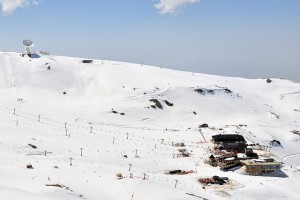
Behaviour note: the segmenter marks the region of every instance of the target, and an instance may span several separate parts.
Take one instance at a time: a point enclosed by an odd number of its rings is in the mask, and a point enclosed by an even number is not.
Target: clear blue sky
[[[300,81],[300,0],[202,0],[198,2],[179,5],[170,12],[156,9],[160,0],[42,0],[36,5],[31,4],[19,7],[8,14],[3,9],[0,18],[0,49],[10,51],[23,51],[22,40],[26,38],[33,40],[36,45],[33,50],[48,50],[51,54],[114,60],[148,64],[189,71],[231,76],[239,76],[252,78],[261,77],[282,77]],[[172,1],[166,0],[162,3],[167,4]],[[0,0],[2,5],[8,0]]]

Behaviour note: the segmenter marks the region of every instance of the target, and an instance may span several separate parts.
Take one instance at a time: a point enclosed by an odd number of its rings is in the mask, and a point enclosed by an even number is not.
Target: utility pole
[[[205,142],[207,142],[201,130],[201,128],[199,128],[199,132],[200,132]]]
[[[132,164],[129,164],[129,171],[131,171]]]
[[[82,147],[80,148],[81,152],[81,158],[83,154],[82,155],[83,149]]]
[[[175,183],[175,189],[177,186],[178,180],[176,178]]]
[[[69,158],[70,162],[70,166],[72,166],[72,162],[73,158]]]

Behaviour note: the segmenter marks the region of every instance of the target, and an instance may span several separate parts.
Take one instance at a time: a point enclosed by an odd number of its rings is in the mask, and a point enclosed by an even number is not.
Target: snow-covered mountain
[[[202,197],[208,199],[298,199],[300,195],[299,156],[300,135],[291,132],[300,131],[300,83],[275,78],[265,79],[250,79],[215,76],[196,73],[179,71],[144,65],[102,60],[89,60],[49,55],[35,55],[31,58],[15,53],[0,52],[0,195],[0,199],[102,199],[109,200],[132,199],[136,200],[143,199],[196,199]],[[244,136],[248,142],[269,146],[272,140],[279,140],[281,145],[272,147],[270,153],[277,161],[284,162],[281,175],[250,176],[238,171],[223,172],[204,163],[210,154],[208,149],[211,136],[220,133],[238,133]],[[202,187],[198,181],[200,177],[215,176],[228,176],[231,181],[231,185]],[[191,158],[173,158],[178,150],[171,143],[184,142],[187,150],[191,152]],[[173,176],[164,174],[171,169],[193,170],[197,173]],[[208,123],[210,128],[202,130],[203,136],[199,133],[199,124]],[[121,173],[128,178],[119,180],[115,177],[117,173]],[[32,170],[26,168],[27,163],[34,165]],[[63,188],[45,185],[60,184]],[[134,178],[129,178],[131,172]]]

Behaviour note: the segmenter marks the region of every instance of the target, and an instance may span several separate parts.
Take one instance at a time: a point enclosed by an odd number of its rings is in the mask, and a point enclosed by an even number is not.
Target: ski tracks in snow
[[[1,77],[0,82],[0,86],[2,86],[9,87],[9,83],[7,70],[6,63],[4,58],[4,54],[2,52],[0,55],[0,68],[1,74],[0,79]]]
[[[169,84],[168,82],[168,86],[165,88],[161,90],[151,93],[144,94],[140,95],[132,96],[124,98],[124,100],[129,100],[139,98],[151,96],[152,97],[164,94],[165,93],[170,90],[171,86],[170,82]]]
[[[0,86],[5,86],[6,88],[10,87],[14,87],[15,86],[15,82],[14,71],[12,67],[10,67],[9,61],[9,57],[4,55],[6,54],[2,52],[0,55],[0,69],[1,73],[0,78]]]
[[[295,153],[297,154],[290,154],[283,157],[282,156],[282,160],[284,160],[284,161],[292,157],[295,157],[300,156],[300,153]]]
[[[281,94],[279,95],[284,96],[288,95],[299,94],[300,92],[300,91],[296,91],[296,92],[287,93]]]

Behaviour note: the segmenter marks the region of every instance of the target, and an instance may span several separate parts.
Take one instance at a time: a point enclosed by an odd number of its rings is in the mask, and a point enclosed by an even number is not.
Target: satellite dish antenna
[[[24,54],[24,55],[28,55],[30,58],[31,55],[30,48],[34,46],[34,42],[30,40],[23,40],[23,44],[25,49]]]

